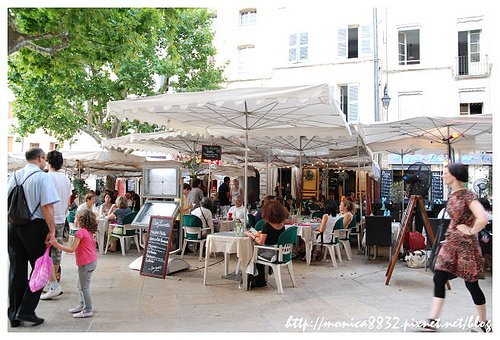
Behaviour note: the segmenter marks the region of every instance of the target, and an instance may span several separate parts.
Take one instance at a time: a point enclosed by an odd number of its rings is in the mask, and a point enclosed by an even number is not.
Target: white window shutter
[[[355,84],[349,84],[348,87],[348,122],[351,123],[357,123],[358,121],[358,97],[359,85]]]
[[[306,32],[304,33],[300,33],[300,54],[299,59],[300,61],[307,60],[308,58],[308,33]]]
[[[297,34],[293,34],[289,35],[289,62],[296,62],[297,60]]]
[[[340,28],[342,29],[338,29],[338,57],[341,58],[346,58],[347,56],[347,29],[345,28]]]
[[[365,25],[361,26],[361,55],[364,56],[371,56],[372,54],[372,29],[371,25]]]

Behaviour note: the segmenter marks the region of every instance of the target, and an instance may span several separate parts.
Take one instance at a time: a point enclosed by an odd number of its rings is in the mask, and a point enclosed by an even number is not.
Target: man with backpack
[[[31,292],[28,283],[28,261],[34,267],[35,261],[45,253],[46,245],[50,238],[55,236],[54,210],[53,205],[60,200],[51,178],[42,170],[46,167],[45,152],[39,148],[31,148],[25,154],[27,162],[24,168],[17,171],[9,177],[7,187],[8,191],[8,251],[10,263],[9,274],[9,300],[8,315],[11,327],[19,327],[22,322],[37,325],[43,323],[44,319],[37,317],[35,313],[42,291]]]

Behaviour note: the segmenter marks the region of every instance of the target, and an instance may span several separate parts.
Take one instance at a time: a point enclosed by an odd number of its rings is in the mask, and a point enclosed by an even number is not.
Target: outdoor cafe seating
[[[141,253],[139,246],[139,242],[137,230],[135,227],[130,226],[137,214],[137,212],[131,212],[123,217],[122,224],[110,223],[109,225],[108,236],[104,252],[106,254],[109,246],[111,237],[115,237],[119,239],[121,248],[122,255],[125,256],[125,239],[131,239],[133,238],[137,248],[138,253]]]
[[[278,294],[283,294],[283,285],[281,275],[281,267],[286,265],[293,285],[295,288],[297,284],[295,278],[292,259],[292,253],[293,245],[297,243],[297,226],[293,226],[288,228],[279,236],[277,245],[254,245],[253,259],[253,263],[260,264],[271,267],[273,271],[273,275],[275,279]],[[270,256],[265,256],[258,250],[265,250],[269,251]],[[269,272],[266,269],[266,280]]]

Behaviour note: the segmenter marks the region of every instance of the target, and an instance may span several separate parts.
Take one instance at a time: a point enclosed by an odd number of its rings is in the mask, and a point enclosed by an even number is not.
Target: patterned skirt
[[[435,269],[448,272],[467,281],[476,281],[479,279],[484,279],[484,271],[483,264],[484,260],[482,256],[480,246],[476,235],[466,235],[457,230],[448,232],[445,240],[442,244],[436,262]]]

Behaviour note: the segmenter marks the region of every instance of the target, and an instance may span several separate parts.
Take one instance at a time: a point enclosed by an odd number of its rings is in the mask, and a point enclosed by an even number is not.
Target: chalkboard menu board
[[[434,203],[441,204],[443,200],[443,187],[442,172],[440,171],[431,171],[431,201]]]
[[[381,171],[380,184],[380,191],[381,199],[385,198],[386,203],[390,200],[391,196],[392,187],[393,179],[393,171],[391,170],[383,170]]]
[[[213,145],[202,145],[202,160],[221,160],[221,146]]]
[[[168,256],[170,249],[173,230],[174,217],[158,216],[151,216],[143,256],[140,272],[141,275],[161,278],[165,278],[167,270]]]

